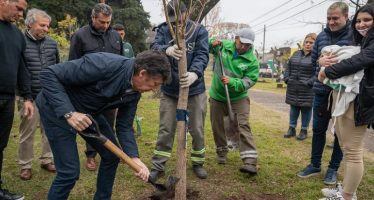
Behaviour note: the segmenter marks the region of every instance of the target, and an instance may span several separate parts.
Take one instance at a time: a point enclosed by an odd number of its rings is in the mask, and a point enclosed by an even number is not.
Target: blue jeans
[[[302,115],[301,118],[301,123],[302,121],[301,129],[306,130],[307,130],[311,119],[312,111],[312,107],[302,107],[290,105],[290,121],[289,126],[295,128],[297,127],[297,122],[299,115],[300,111]]]
[[[326,141],[326,133],[329,123],[331,116],[331,112],[328,111],[329,99],[329,94],[324,95],[320,95],[316,94],[314,98],[313,107],[313,135],[312,142],[311,159],[311,163],[315,167],[320,168],[322,156]],[[334,139],[334,145],[329,166],[329,168],[336,170],[338,169],[343,156],[339,143],[337,136],[335,134]]]
[[[80,164],[76,140],[77,133],[68,125],[65,119],[57,118],[52,109],[38,97],[37,102],[40,111],[41,119],[53,153],[57,174],[50,188],[48,195],[48,200],[63,200],[67,199],[71,190],[79,178],[80,170]],[[101,157],[101,161],[98,174],[96,192],[94,198],[96,200],[107,200],[111,199],[112,189],[119,160],[115,155],[108,150],[99,142],[96,139],[84,137],[84,140],[97,150]],[[95,117],[96,120],[99,124],[102,133],[115,144],[117,144],[114,134],[110,126],[103,116],[100,115]]]

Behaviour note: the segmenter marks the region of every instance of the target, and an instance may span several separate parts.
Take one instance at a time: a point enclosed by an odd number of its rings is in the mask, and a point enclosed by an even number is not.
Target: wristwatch
[[[63,116],[65,117],[63,118],[68,119],[72,117],[73,112],[71,111],[67,113]]]

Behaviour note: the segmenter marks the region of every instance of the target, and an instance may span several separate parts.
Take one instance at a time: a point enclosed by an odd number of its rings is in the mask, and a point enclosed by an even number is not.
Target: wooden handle
[[[105,147],[121,159],[122,162],[126,164],[136,172],[138,173],[141,169],[141,167],[136,163],[125,153],[118,147],[112,142],[108,139],[104,144]]]

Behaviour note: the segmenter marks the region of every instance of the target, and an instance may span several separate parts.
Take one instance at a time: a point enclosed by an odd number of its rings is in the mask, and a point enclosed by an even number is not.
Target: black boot
[[[290,126],[287,132],[284,136],[284,138],[290,138],[296,136],[296,132],[295,128],[291,127]]]
[[[305,140],[307,137],[307,130],[305,130],[301,129],[299,134],[296,138],[298,139],[296,140]]]

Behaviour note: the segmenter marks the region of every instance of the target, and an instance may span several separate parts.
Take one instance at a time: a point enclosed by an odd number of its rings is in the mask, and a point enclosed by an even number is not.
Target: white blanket
[[[346,111],[348,109],[349,103],[353,101],[359,93],[359,86],[362,79],[364,75],[364,70],[361,70],[353,74],[346,76],[333,80],[325,79],[324,83],[331,87],[335,90],[339,92],[338,96],[336,101],[335,108],[332,114],[333,117],[337,117],[343,115]],[[349,58],[356,54],[360,52],[360,46],[343,46],[341,47],[337,45],[331,45],[323,48],[321,52],[323,55],[327,55],[332,54],[337,56],[338,62],[342,61],[341,60]]]

